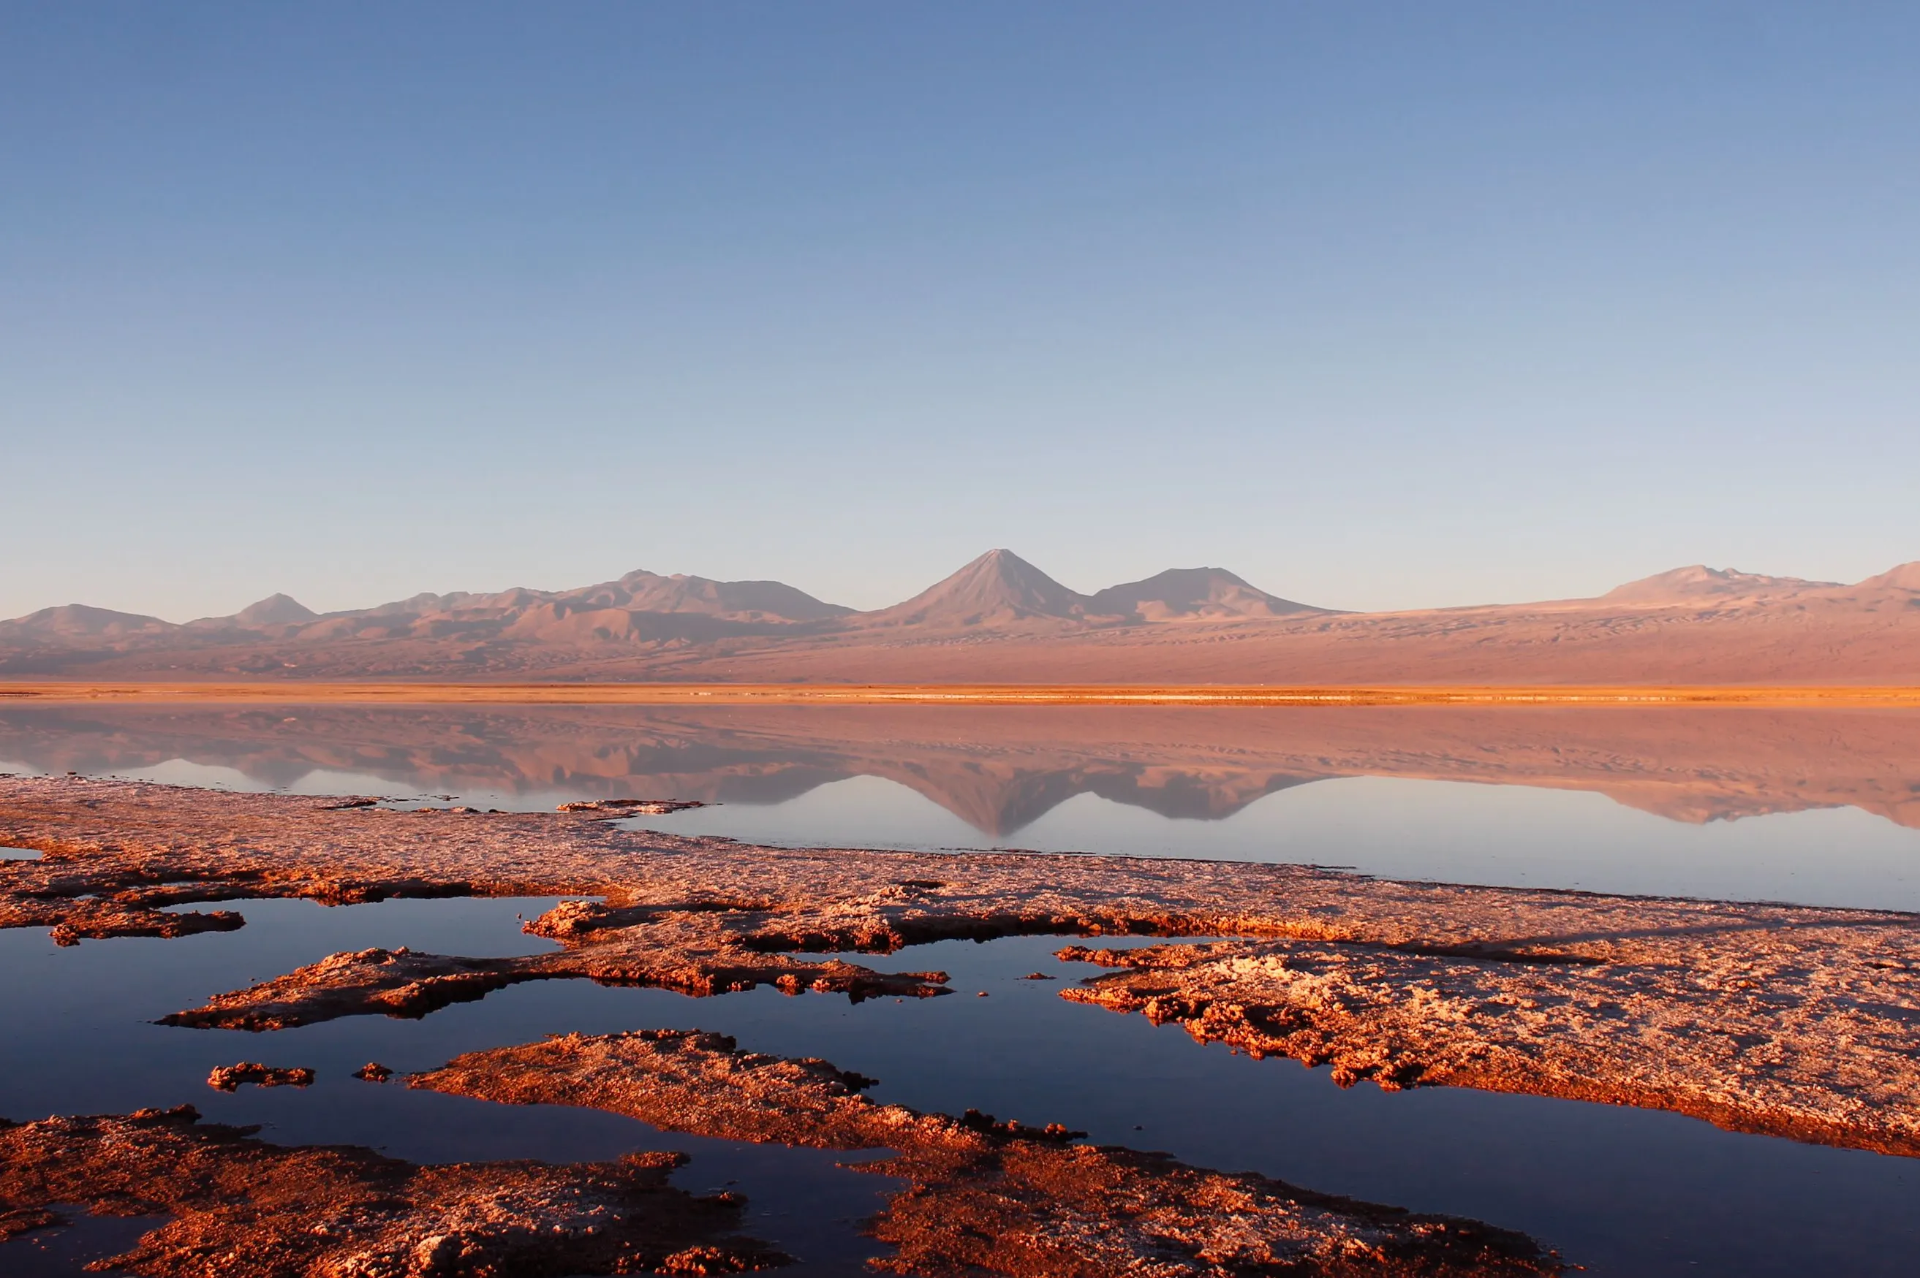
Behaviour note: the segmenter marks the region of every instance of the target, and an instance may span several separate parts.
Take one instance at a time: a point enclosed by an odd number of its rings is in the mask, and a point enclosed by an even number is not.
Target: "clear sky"
[[[0,617],[76,600],[185,620],[285,589],[316,609],[363,606],[422,590],[577,586],[633,569],[779,579],[854,607],[897,601],[992,545],[1009,546],[1081,591],[1175,566],[1223,565],[1284,596],[1357,609],[1580,595],[1686,562],[1853,581],[1920,552],[1920,4],[1814,3],[861,3],[181,4],[0,2]]]

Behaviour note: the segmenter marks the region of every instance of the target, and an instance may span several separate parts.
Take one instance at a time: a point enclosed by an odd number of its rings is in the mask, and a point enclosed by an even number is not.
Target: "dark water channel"
[[[547,944],[519,933],[517,916],[544,909],[550,901],[454,900],[324,908],[301,902],[240,902],[250,925],[236,933],[52,947],[41,931],[1,932],[0,1113],[15,1119],[193,1103],[212,1121],[257,1125],[276,1143],[361,1143],[410,1160],[608,1159],[630,1150],[672,1148],[694,1155],[676,1181],[694,1191],[729,1187],[748,1196],[747,1226],[810,1262],[794,1274],[854,1273],[877,1247],[857,1230],[892,1182],[836,1166],[860,1156],[690,1138],[589,1109],[501,1106],[349,1078],[369,1059],[406,1071],[428,1069],[463,1051],[529,1041],[548,1033],[671,1027],[725,1031],[753,1050],[826,1059],[880,1079],[874,1098],[953,1113],[972,1107],[1030,1122],[1065,1122],[1100,1141],[1168,1151],[1195,1165],[1260,1172],[1319,1190],[1479,1218],[1531,1233],[1595,1274],[1908,1274],[1920,1236],[1920,1162],[1730,1133],[1668,1114],[1536,1098],[1440,1089],[1386,1094],[1367,1084],[1342,1091],[1321,1071],[1196,1044],[1179,1030],[1059,1000],[1059,984],[1018,979],[1037,969],[1074,981],[1092,970],[1053,959],[1051,938],[945,943],[905,951],[878,965],[949,970],[956,996],[854,1005],[834,995],[783,996],[769,989],[708,999],[566,981],[519,985],[416,1021],[359,1017],[265,1035],[155,1027],[153,1017],[338,951],[377,944],[472,955],[524,952]],[[62,1274],[127,1242],[126,1222],[89,1222],[72,1236],[0,1245],[0,1273]],[[214,1092],[203,1081],[211,1067],[245,1058],[316,1068],[313,1088]]]

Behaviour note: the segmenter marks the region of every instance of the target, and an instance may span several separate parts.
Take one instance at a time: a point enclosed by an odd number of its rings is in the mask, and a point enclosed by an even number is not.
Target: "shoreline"
[[[327,904],[455,896],[574,897],[523,926],[560,948],[506,959],[377,949],[343,952],[162,1016],[162,1023],[199,1029],[270,1031],[363,1015],[417,1017],[518,984],[567,978],[713,997],[765,986],[863,999],[952,995],[945,972],[876,970],[854,960],[945,940],[1051,935],[1069,943],[1056,957],[1112,968],[1061,997],[1180,1026],[1196,1039],[1333,1068],[1336,1081],[1372,1080],[1385,1089],[1446,1085],[1669,1110],[1734,1130],[1920,1159],[1920,1069],[1914,1020],[1920,916],[1890,911],[1387,880],[1304,866],[1011,852],[925,853],[844,848],[787,848],[619,827],[621,809],[486,813],[470,807],[391,809],[372,799],[243,793],[74,777],[0,778],[0,842],[43,855],[0,865],[0,928],[47,928],[60,946],[134,936],[176,937],[245,927],[243,913],[168,909],[178,905],[293,897]],[[1114,937],[1154,937],[1179,944],[1110,948]]]
[[[1376,685],[1330,686],[1199,685],[620,683],[272,682],[0,681],[0,705],[100,701],[163,703],[216,702],[270,704],[328,703],[582,705],[949,705],[1283,707],[1397,706],[1708,706],[1920,708],[1920,686],[1904,685]]]

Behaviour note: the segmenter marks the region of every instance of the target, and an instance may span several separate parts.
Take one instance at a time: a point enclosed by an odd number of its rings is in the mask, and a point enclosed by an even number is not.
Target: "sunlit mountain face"
[[[984,554],[909,600],[874,611],[856,612],[775,581],[723,581],[637,570],[613,581],[564,590],[427,593],[373,607],[318,615],[286,595],[273,595],[233,615],[183,623],[76,603],[0,623],[0,676],[137,679],[479,679],[1083,683],[1543,682],[1548,683],[1901,683],[1920,659],[1920,569],[1911,563],[1852,585],[1692,565],[1627,584],[1596,598],[1382,613],[1341,613],[1271,594],[1221,567],[1173,569],[1085,594],[1064,585],[1007,549]]]

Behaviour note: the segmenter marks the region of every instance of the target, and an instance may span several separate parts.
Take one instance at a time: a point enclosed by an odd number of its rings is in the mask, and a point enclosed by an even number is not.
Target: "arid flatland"
[[[1831,706],[1920,707],[1920,686],[1836,685],[1522,685],[1294,686],[1164,685],[696,683],[286,682],[223,683],[49,681],[0,683],[0,700],[31,702],[88,701],[564,705],[764,704],[769,705],[1104,705],[1244,707],[1383,706]]]

